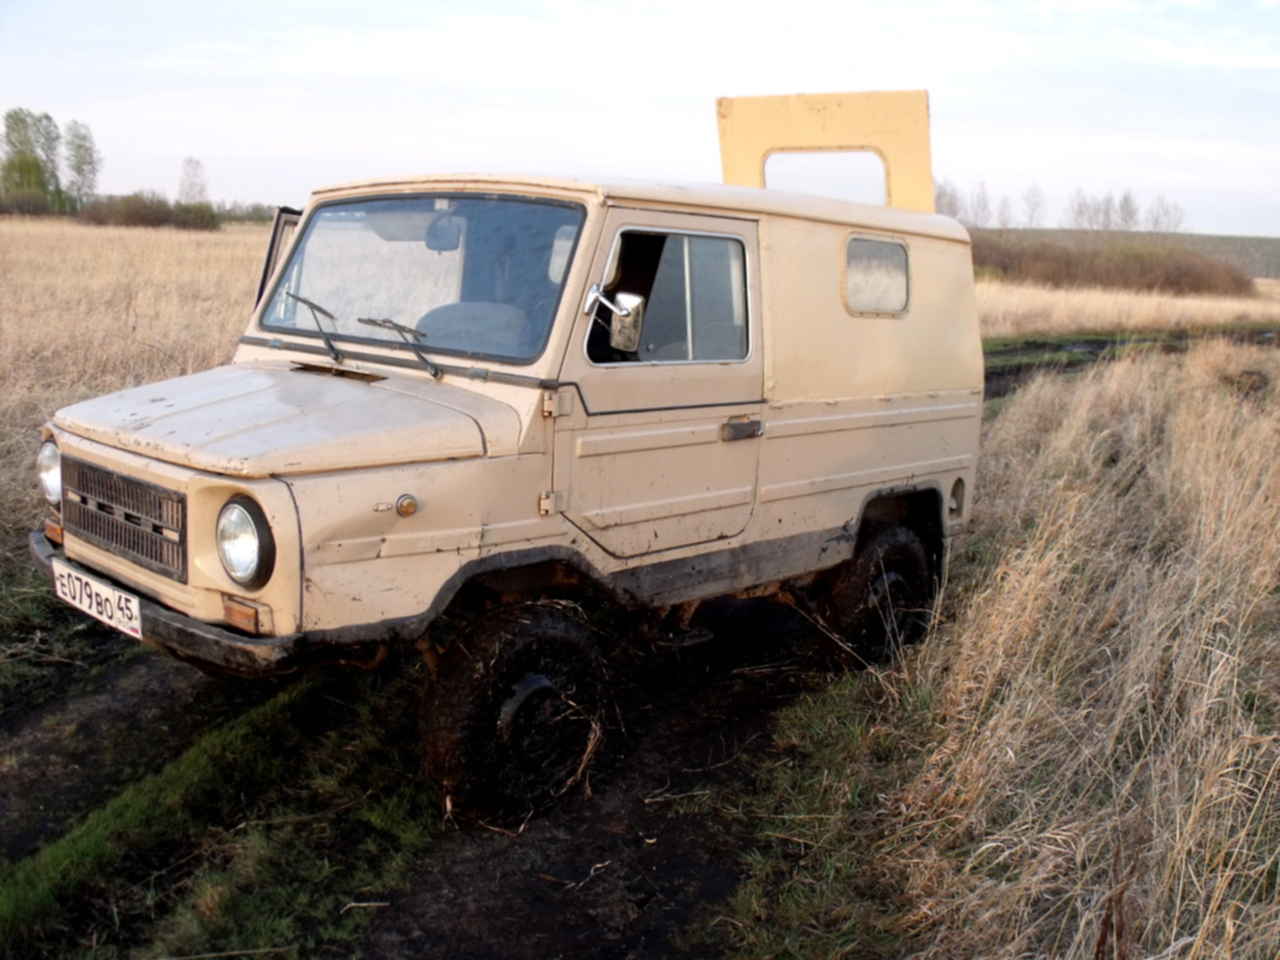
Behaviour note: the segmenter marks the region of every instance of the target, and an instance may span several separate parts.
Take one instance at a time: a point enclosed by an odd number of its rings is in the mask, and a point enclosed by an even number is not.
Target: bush
[[[160,226],[169,224],[172,220],[172,208],[167,199],[153,192],[139,192],[119,198],[119,223],[123,225]]]
[[[105,225],[111,222],[110,217],[110,204],[108,198],[100,198],[86,201],[78,210],[78,219],[82,222],[97,225]]]
[[[1073,248],[1042,240],[1025,241],[984,231],[973,231],[974,273],[1008,281],[1055,287],[1101,287],[1180,294],[1255,295],[1253,280],[1235,267],[1174,245],[1135,242],[1122,236],[1085,248]]]
[[[6,213],[28,215],[41,215],[48,214],[51,210],[49,196],[38,190],[27,189],[11,191],[0,197],[0,213]]]
[[[79,215],[82,221],[97,225],[150,226],[175,226],[183,229],[216,230],[221,224],[212,206],[207,203],[171,205],[166,198],[153,192],[138,192],[130,195],[103,197],[85,204]]]
[[[174,205],[172,209],[172,224],[176,227],[183,229],[200,230],[215,230],[219,228],[220,222],[217,214],[211,204],[205,202],[187,204],[179,203]]]
[[[228,203],[224,202],[217,205],[216,212],[220,221],[237,221],[270,223],[275,219],[276,207],[260,203]]]

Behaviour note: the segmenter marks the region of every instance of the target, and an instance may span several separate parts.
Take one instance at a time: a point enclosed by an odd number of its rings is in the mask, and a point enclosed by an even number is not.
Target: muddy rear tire
[[[841,662],[882,659],[903,645],[921,640],[928,629],[935,590],[935,584],[926,550],[918,536],[908,528],[895,526],[881,530],[860,547],[855,557],[824,575],[819,581],[814,599],[826,624],[846,639],[848,647],[834,651]]]
[[[453,805],[516,815],[546,807],[587,783],[591,765],[603,741],[605,707],[607,700],[605,670],[596,649],[597,635],[577,606],[569,602],[547,601],[501,608],[476,618],[440,657],[421,698],[425,772],[439,783]]]

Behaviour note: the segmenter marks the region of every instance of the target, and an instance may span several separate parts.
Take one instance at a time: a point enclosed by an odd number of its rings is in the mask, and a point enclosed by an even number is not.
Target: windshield
[[[402,335],[407,327],[418,350],[522,363],[533,361],[545,346],[585,213],[581,207],[557,202],[493,196],[417,195],[409,197],[345,202],[317,208],[262,314],[263,327],[343,340],[389,342],[408,348]]]

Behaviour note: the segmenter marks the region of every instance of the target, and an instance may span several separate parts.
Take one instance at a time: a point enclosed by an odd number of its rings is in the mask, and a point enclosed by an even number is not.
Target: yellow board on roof
[[[929,110],[926,90],[723,98],[717,101],[718,121],[724,184],[740,186],[765,187],[765,165],[770,154],[787,151],[871,151],[880,157],[885,167],[887,206],[928,213],[935,211],[929,130]]]

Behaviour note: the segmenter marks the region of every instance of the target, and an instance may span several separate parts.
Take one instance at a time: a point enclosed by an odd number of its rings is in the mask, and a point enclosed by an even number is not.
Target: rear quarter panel
[[[969,245],[954,240],[868,230],[848,225],[770,216],[761,223],[762,271],[766,317],[766,419],[759,477],[757,529],[761,533],[838,527],[857,517],[866,501],[881,491],[937,488],[944,506],[957,479],[971,490],[977,461],[983,382],[983,368]],[[844,271],[846,244],[851,237],[892,240],[908,248],[909,298],[906,310],[896,314],[852,313],[845,302]],[[947,530],[958,530],[967,519],[967,504],[945,516]]]

